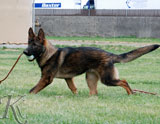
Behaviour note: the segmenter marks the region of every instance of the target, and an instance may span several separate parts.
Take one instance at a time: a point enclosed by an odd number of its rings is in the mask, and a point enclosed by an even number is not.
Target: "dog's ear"
[[[45,34],[42,28],[41,28],[38,33],[38,37],[39,37],[41,43],[43,43],[45,40]]]
[[[33,39],[35,36],[35,35],[32,28],[30,26],[28,33],[28,37],[29,39]]]

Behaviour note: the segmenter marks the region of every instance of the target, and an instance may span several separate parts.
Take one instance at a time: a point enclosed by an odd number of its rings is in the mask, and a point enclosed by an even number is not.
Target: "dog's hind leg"
[[[127,81],[123,80],[109,80],[104,83],[102,84],[105,84],[109,86],[120,86],[124,88],[128,94],[128,95],[133,94],[133,92],[129,85],[128,85]]]
[[[68,86],[72,92],[73,94],[77,94],[77,89],[73,81],[73,78],[66,78],[65,81],[66,81]]]
[[[120,86],[123,87],[127,91],[128,95],[133,94],[133,92],[126,80],[118,80],[113,82],[117,82],[115,83],[116,86]],[[114,83],[113,84],[114,84]]]
[[[103,84],[110,86],[120,86],[124,88],[128,94],[128,95],[133,94],[133,92],[129,85],[128,85],[127,81],[123,80],[109,80],[105,81],[102,81]]]
[[[106,67],[105,70],[103,70],[100,72],[101,80],[102,83],[109,86],[121,86],[122,87],[127,91],[128,95],[133,94],[133,92],[128,83],[126,83],[128,82],[124,80],[120,80],[118,74],[118,70],[112,65],[113,66]]]
[[[90,92],[89,94],[91,95],[95,95],[98,94],[97,88],[97,84],[99,79],[99,76],[94,72],[86,72],[86,79]]]

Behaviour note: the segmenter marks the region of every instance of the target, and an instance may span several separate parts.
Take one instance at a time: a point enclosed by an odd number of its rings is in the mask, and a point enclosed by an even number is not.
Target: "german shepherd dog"
[[[45,39],[45,35],[43,29],[39,29],[38,36],[36,36],[33,31],[31,27],[28,32],[28,46],[24,51],[24,55],[28,56],[28,60],[31,61],[36,60],[41,70],[41,78],[37,85],[30,90],[30,93],[37,93],[50,84],[53,80],[53,78],[60,78],[65,79],[66,82],[71,91],[75,94],[77,93],[77,89],[74,83],[73,78],[76,76],[86,72],[86,80],[90,91],[90,95],[98,94],[97,93],[97,83],[99,79],[104,84],[110,86],[121,86],[127,91],[128,95],[133,94],[133,92],[126,80],[120,80],[118,75],[118,71],[114,66],[115,63],[124,63],[129,62],[158,48],[160,45],[156,44],[143,47],[133,50],[129,52],[118,55],[111,53],[105,51],[97,48],[89,47],[79,47],[75,48],[69,47],[61,48],[57,48],[51,45],[52,44]]]

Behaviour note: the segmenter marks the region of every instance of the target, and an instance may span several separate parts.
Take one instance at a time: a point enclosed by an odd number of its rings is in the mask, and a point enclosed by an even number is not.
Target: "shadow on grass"
[[[60,91],[56,92],[54,89],[53,91],[49,90],[48,91],[47,89],[42,91],[38,94],[41,95],[43,97],[55,97],[62,98],[60,97],[71,98],[88,98],[89,96],[89,91],[83,91],[85,90],[81,91],[78,91],[78,94],[74,94],[68,89],[69,90],[65,90],[63,91],[62,89],[60,93]]]

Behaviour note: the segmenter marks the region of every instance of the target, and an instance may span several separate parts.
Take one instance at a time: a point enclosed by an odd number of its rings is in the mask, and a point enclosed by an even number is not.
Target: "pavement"
[[[49,41],[54,45],[61,45],[74,46],[89,45],[111,45],[116,46],[120,45],[125,46],[142,47],[146,45],[150,45],[154,43],[143,43],[127,42],[119,42],[115,41],[117,42],[102,41],[63,41],[51,40],[47,40]],[[0,44],[0,48],[23,48],[23,49],[27,48],[27,44]]]
[[[27,48],[27,45],[21,44],[16,45],[18,44],[0,44],[0,48],[23,48],[23,49]]]

